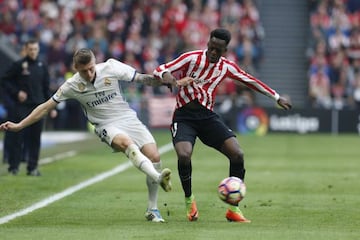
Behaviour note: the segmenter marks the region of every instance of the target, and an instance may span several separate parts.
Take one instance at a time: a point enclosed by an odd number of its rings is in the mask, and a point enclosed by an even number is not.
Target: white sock
[[[153,180],[153,181],[158,182],[159,180],[160,173],[156,171],[151,161],[143,154],[142,154],[140,150],[136,144],[132,144],[126,149],[125,153],[127,156],[137,168],[143,172]]]
[[[152,179],[148,176],[146,178],[146,182],[148,189],[148,209],[158,209],[157,203],[158,201],[158,183]],[[161,172],[161,162],[157,162],[159,163],[153,163],[154,168],[159,172]]]

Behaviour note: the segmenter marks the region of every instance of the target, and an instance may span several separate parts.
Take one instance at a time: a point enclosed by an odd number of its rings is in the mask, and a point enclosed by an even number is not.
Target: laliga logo
[[[256,107],[254,108],[247,108],[240,112],[238,116],[237,123],[237,129],[240,133],[245,134],[252,134],[259,135],[261,136],[266,134],[268,129],[269,120],[267,114],[262,108]]]

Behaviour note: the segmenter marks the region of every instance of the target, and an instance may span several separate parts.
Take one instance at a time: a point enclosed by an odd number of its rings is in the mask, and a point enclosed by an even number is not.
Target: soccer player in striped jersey
[[[76,74],[65,82],[51,98],[45,102],[39,105],[26,117],[18,123],[14,123],[9,121],[0,125],[0,130],[4,130],[17,132],[43,118],[50,110],[55,108],[59,103],[69,99],[76,99],[81,105],[87,118],[95,127],[95,132],[102,141],[106,143],[116,152],[123,152],[137,168],[146,174],[146,183],[148,190],[148,205],[145,213],[145,217],[148,221],[157,222],[164,222],[157,205],[158,195],[158,184],[167,192],[171,190],[170,173],[170,169],[161,169],[160,155],[157,148],[155,140],[147,128],[137,117],[135,111],[131,109],[123,97],[120,88],[119,81],[133,81],[154,86],[161,85],[161,82],[152,75],[139,73],[132,67],[114,59],[110,59],[105,62],[96,64],[96,60],[93,52],[89,49],[78,49],[73,56],[74,69],[78,70]]]
[[[192,189],[192,166],[191,159],[196,138],[197,137],[206,145],[214,148],[223,154],[228,158],[230,163],[229,172],[229,176],[236,176],[243,180],[245,176],[244,158],[242,150],[233,131],[226,126],[217,114],[213,111],[217,88],[219,84],[227,78],[243,83],[249,88],[265,95],[276,101],[279,106],[286,110],[291,109],[291,103],[267,85],[244,71],[232,61],[228,60],[224,55],[227,51],[227,47],[231,39],[231,35],[229,31],[223,28],[219,28],[212,31],[207,45],[207,49],[203,50],[197,50],[184,53],[177,58],[156,68],[153,73],[157,77],[162,79],[163,83],[171,84],[177,86],[178,90],[176,98],[176,105],[171,126],[171,130],[174,147],[178,158],[178,171],[185,197],[186,211],[187,217],[189,221],[197,221],[199,214]],[[246,219],[238,206],[229,206],[226,212],[226,217],[229,221],[242,222],[250,222],[250,220]]]

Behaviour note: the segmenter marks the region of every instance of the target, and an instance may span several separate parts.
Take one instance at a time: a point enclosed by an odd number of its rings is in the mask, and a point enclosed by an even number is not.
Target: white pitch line
[[[62,153],[58,154],[57,154],[51,157],[47,157],[39,160],[39,165],[42,165],[52,163],[52,162],[66,158],[72,157],[76,155],[78,153],[75,151],[69,151],[67,152]]]
[[[0,218],[0,225],[8,222],[18,217],[26,215],[36,210],[47,206],[48,205],[68,196],[84,188],[96,183],[104,180],[109,177],[116,175],[116,174],[124,171],[132,166],[132,164],[129,160],[128,162],[122,164],[106,172],[104,172],[92,178],[71,187],[66,189],[59,193],[53,195],[34,204],[26,208],[14,213]],[[159,153],[162,154],[167,152],[172,149],[172,144],[170,143],[159,148]]]

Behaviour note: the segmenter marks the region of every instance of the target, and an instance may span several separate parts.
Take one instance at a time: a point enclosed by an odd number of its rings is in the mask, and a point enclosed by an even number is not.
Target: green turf
[[[173,171],[173,193],[159,192],[159,207],[167,223],[157,224],[146,222],[143,216],[146,205],[146,191],[144,175],[133,167],[123,172],[75,193],[48,206],[13,220],[0,226],[0,239],[165,239],[248,239],[312,239],[316,240],[329,239],[359,239],[360,213],[358,206],[360,202],[360,137],[356,135],[294,135],[290,134],[278,135],[273,134],[262,137],[250,136],[238,136],[239,141],[245,152],[247,195],[242,204],[242,209],[246,217],[253,221],[249,224],[228,223],[224,217],[226,206],[216,196],[216,187],[222,178],[226,177],[228,170],[227,160],[214,150],[205,147],[198,140],[193,159],[193,189],[197,199],[200,217],[198,222],[189,222],[185,219],[183,194],[177,174],[175,153],[171,151],[162,156],[164,167],[170,167]],[[31,205],[38,201],[127,161],[122,154],[111,153],[110,149],[95,138],[81,143],[60,145],[42,151],[42,158],[67,150],[78,150],[79,155],[40,167],[44,176],[37,178],[26,177],[23,170],[17,177],[7,175],[5,165],[0,165],[0,218]],[[165,131],[154,132],[159,146],[167,144],[171,135]]]

